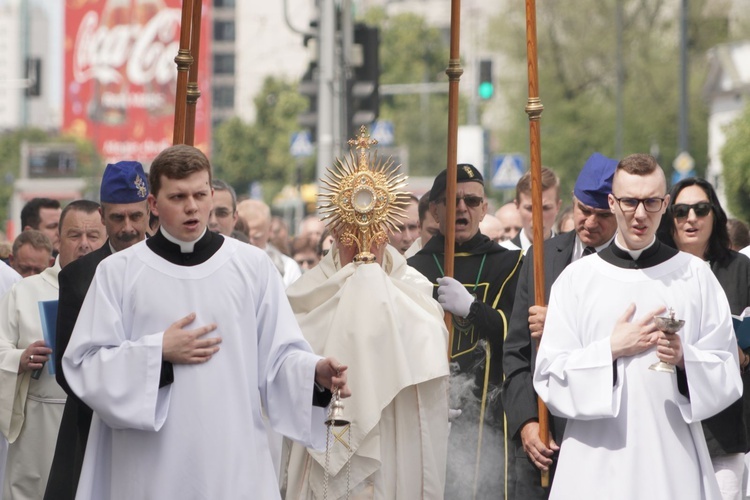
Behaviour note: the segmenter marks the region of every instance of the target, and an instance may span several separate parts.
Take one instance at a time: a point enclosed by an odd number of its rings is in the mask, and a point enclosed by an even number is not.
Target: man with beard
[[[430,192],[430,211],[440,226],[440,233],[432,238],[408,263],[419,271],[435,285],[434,294],[445,310],[453,314],[453,343],[449,348],[453,370],[451,406],[455,410],[449,440],[445,498],[458,499],[496,496],[503,491],[505,481],[504,420],[500,392],[503,371],[501,360],[503,340],[507,331],[507,320],[510,316],[522,255],[520,251],[502,248],[479,231],[479,224],[486,213],[488,204],[484,194],[483,178],[477,169],[468,164],[459,164],[457,170],[456,200],[445,200],[447,174],[445,170],[437,176]],[[455,278],[444,277],[444,254],[446,221],[446,205],[456,202],[455,237]]]
[[[508,422],[508,434],[512,440],[508,492],[511,499],[530,500],[547,498],[548,492],[540,484],[540,470],[551,470],[551,479],[554,472],[553,459],[563,435],[565,420],[561,418],[552,418],[550,446],[546,446],[539,437],[538,410],[536,394],[533,389],[532,378],[537,342],[541,338],[547,307],[534,305],[534,268],[532,247],[527,253],[522,266],[507,338],[504,343],[503,362],[506,377],[504,382],[503,400]],[[608,198],[617,162],[595,152],[586,162],[576,181],[573,193],[573,214],[575,230],[544,241],[545,300],[549,300],[550,288],[566,266],[584,256],[604,249],[613,241],[617,226],[615,218],[609,209]]]
[[[50,500],[74,499],[85,451],[92,414],[91,409],[73,394],[66,381],[61,361],[84,299],[99,263],[107,257],[144,239],[150,217],[147,204],[148,188],[147,178],[140,163],[133,161],[123,161],[107,166],[103,175],[100,192],[101,206],[100,210],[101,220],[106,229],[108,240],[100,249],[72,263],[59,273],[60,294],[57,324],[57,344],[55,354],[57,381],[68,394],[58,436],[45,499]]]

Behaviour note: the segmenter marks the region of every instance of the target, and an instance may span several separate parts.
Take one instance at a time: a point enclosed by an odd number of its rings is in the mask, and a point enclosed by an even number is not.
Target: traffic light
[[[310,130],[314,142],[316,137],[317,115],[318,85],[317,62],[311,62],[308,67],[299,84],[298,89],[299,93],[308,99],[308,109],[298,115],[298,124],[302,127]]]
[[[477,92],[479,97],[483,100],[488,100],[494,95],[494,87],[492,75],[492,60],[481,60],[479,64],[479,80]]]
[[[41,59],[39,58],[27,57],[25,67],[25,76],[28,81],[28,85],[25,89],[24,94],[28,97],[37,97],[41,95]]]
[[[349,137],[355,137],[360,125],[369,125],[377,119],[379,112],[379,93],[378,89],[380,72],[379,59],[379,29],[363,24],[356,24],[354,30],[354,49],[353,74],[347,85],[347,112]]]

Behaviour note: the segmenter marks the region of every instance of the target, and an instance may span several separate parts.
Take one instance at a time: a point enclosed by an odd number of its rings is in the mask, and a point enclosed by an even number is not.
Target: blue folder
[[[750,316],[745,317],[741,317],[733,315],[732,318],[736,337],[739,345],[742,350],[747,350],[750,346]]]
[[[51,375],[55,375],[55,359],[56,337],[56,331],[58,307],[58,300],[53,300],[49,301],[40,301],[38,302],[44,339],[47,345],[53,352],[49,355],[47,363],[48,370]]]

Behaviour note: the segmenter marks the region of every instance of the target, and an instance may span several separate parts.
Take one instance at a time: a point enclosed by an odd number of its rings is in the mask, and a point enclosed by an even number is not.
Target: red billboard
[[[182,0],[66,0],[64,120],[64,131],[92,140],[105,161],[136,160],[147,164],[162,150],[172,144],[177,72],[174,58],[178,54]],[[194,144],[208,154],[210,143],[210,79],[211,23],[210,0],[203,0],[198,83],[201,95],[197,105]]]

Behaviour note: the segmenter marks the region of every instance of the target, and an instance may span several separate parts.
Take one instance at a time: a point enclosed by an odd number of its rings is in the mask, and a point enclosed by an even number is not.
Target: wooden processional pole
[[[190,50],[192,17],[194,1],[201,2],[202,0],[183,0],[181,17],[180,36],[180,41],[178,55],[174,58],[178,69],[176,92],[173,137],[173,144],[185,144],[188,72],[193,60]]]
[[[539,95],[536,17],[536,9],[535,0],[526,0],[526,28],[528,79],[528,100],[525,110],[529,118],[530,157],[533,233],[533,247],[535,304],[545,306],[544,252],[543,204],[542,199],[540,121],[543,108]],[[538,406],[539,434],[541,439],[549,448],[549,415],[545,403],[538,397]],[[544,488],[549,486],[549,471],[541,471],[541,484]]]
[[[193,59],[192,63],[189,70],[186,95],[186,101],[187,105],[184,143],[190,145],[194,145],[195,133],[196,107],[201,94],[198,84],[198,77],[200,46],[202,6],[202,0],[193,0],[190,49]]]
[[[460,30],[460,0],[451,0],[450,50],[449,63],[446,73],[449,79],[448,136],[446,190],[445,194],[446,204],[446,227],[444,257],[444,275],[452,277],[454,274],[455,232],[456,202],[457,160],[458,111],[459,97],[459,83],[463,70],[460,64],[459,42]],[[452,315],[446,311],[445,322],[449,333],[448,354],[449,361],[453,342]]]

